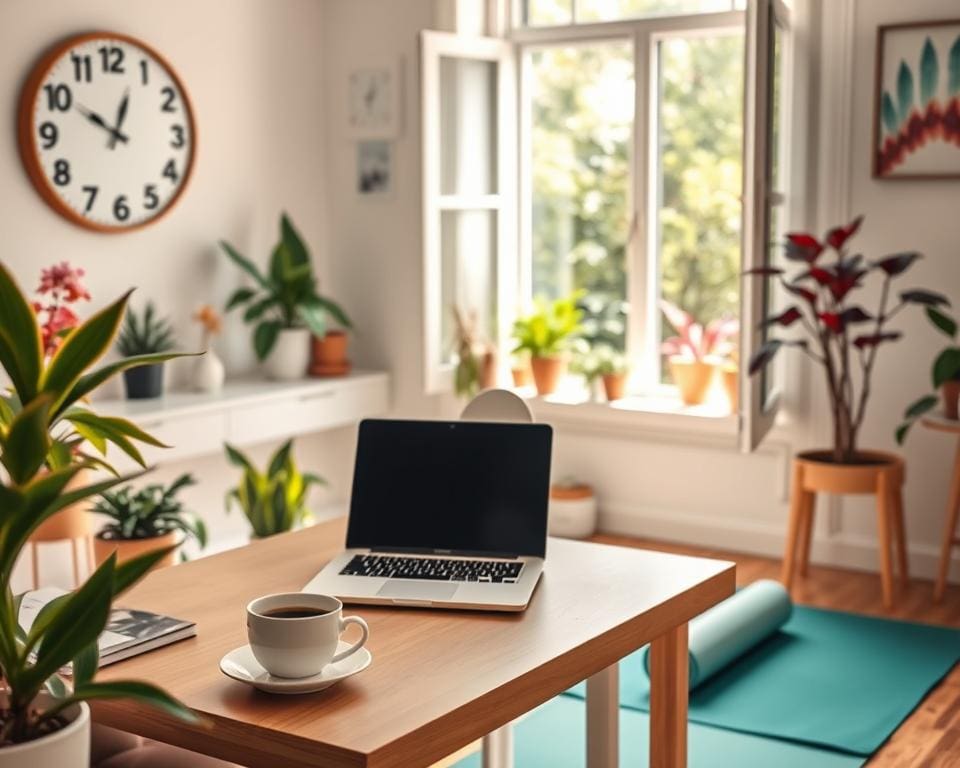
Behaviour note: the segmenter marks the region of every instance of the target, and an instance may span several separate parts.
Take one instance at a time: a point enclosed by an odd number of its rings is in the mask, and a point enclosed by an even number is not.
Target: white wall
[[[197,345],[200,337],[188,318],[197,305],[208,302],[220,306],[241,278],[215,245],[223,237],[262,263],[276,239],[279,211],[287,209],[311,246],[321,278],[330,272],[330,255],[325,246],[324,84],[322,75],[323,3],[318,0],[83,0],[2,0],[0,12],[0,101],[6,118],[0,144],[0,256],[26,287],[33,287],[41,267],[64,258],[85,269],[94,300],[91,309],[138,285],[134,303],[150,297],[172,317],[184,348]],[[92,30],[111,30],[137,36],[158,49],[178,71],[190,95],[197,123],[198,147],[194,176],[176,208],[161,221],[134,234],[102,235],[76,228],[52,212],[34,191],[20,165],[14,128],[20,86],[38,57],[61,37]],[[208,519],[218,539],[240,536],[247,528],[240,516],[223,517],[223,493],[235,477],[219,456],[185,466],[163,467],[154,477],[165,480],[182,471],[193,470],[202,484],[184,494],[189,502]],[[298,454],[302,464],[334,480],[331,493],[317,495],[317,503],[346,496],[352,430],[299,441]],[[233,373],[252,366],[249,336],[237,317],[232,319],[217,346]],[[254,452],[261,461],[272,446]]]

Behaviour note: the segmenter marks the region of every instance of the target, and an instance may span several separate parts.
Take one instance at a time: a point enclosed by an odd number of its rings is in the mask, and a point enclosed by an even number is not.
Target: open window
[[[426,31],[421,34],[424,275],[424,386],[428,393],[450,391],[455,362],[454,307],[475,320],[476,330],[484,339],[499,348],[509,340],[511,314],[516,305],[517,275],[515,226],[516,206],[516,129],[515,80],[512,45],[504,40]]]
[[[776,266],[781,254],[786,227],[787,193],[789,186],[789,155],[786,149],[786,128],[790,125],[788,112],[790,101],[785,73],[788,64],[790,19],[787,7],[778,0],[749,0],[747,12],[746,86],[745,110],[743,234],[742,245],[744,271]],[[777,295],[775,277],[748,274],[742,278],[740,396],[740,441],[742,450],[753,451],[773,426],[780,404],[782,367],[768,366],[751,378],[748,373],[748,362],[766,340],[768,330],[763,321],[773,313]]]

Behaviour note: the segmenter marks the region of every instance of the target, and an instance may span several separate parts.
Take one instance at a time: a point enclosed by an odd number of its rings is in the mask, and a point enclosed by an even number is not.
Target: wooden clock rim
[[[197,136],[192,103],[183,82],[169,61],[150,45],[131,35],[106,31],[95,31],[70,36],[51,46],[33,67],[21,91],[18,118],[18,144],[22,162],[32,183],[42,198],[52,209],[72,223],[86,229],[102,233],[116,234],[133,232],[159,221],[173,209],[189,185],[196,160],[197,146]],[[182,183],[162,211],[148,220],[127,226],[114,226],[88,220],[64,203],[56,193],[41,169],[36,137],[34,103],[40,88],[55,63],[65,53],[76,45],[100,39],[122,41],[141,48],[153,57],[167,72],[177,87],[185,105],[191,140],[190,162],[185,170]]]

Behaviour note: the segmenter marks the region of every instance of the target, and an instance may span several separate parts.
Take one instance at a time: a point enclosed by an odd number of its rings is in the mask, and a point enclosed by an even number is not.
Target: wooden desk
[[[686,765],[687,621],[734,592],[733,563],[563,540],[550,539],[546,570],[526,613],[504,614],[364,607],[346,612],[363,614],[369,624],[373,665],[361,674],[318,695],[270,696],[223,677],[217,666],[222,655],[246,642],[244,608],[249,599],[268,593],[299,590],[342,546],[345,525],[342,519],[153,573],[122,599],[121,603],[198,622],[198,637],[102,669],[99,679],[138,678],[157,682],[209,720],[208,729],[184,725],[154,711],[126,701],[93,703],[94,718],[99,722],[203,753],[258,768],[425,767],[510,721],[588,677],[588,761],[590,766],[617,766],[617,666],[619,659],[652,641],[652,766],[663,768]]]

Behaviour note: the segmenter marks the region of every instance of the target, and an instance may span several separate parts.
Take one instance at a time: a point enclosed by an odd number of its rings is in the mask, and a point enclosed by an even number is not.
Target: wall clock
[[[58,44],[43,57],[27,79],[21,97],[18,123],[20,152],[28,174],[41,196],[54,210],[75,224],[100,232],[125,232],[147,225],[169,211],[183,193],[192,171],[196,144],[195,124],[187,93],[177,75],[160,54],[142,42],[125,35],[107,32],[78,35]]]

